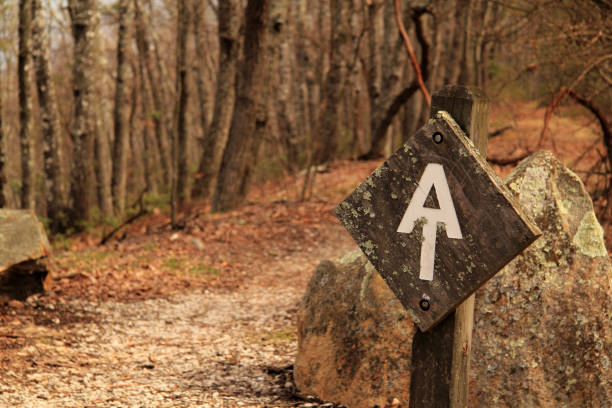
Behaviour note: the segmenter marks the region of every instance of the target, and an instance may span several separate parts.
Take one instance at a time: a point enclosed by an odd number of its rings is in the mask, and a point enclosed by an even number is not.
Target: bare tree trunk
[[[129,139],[131,164],[127,166],[131,176],[126,187],[127,192],[133,192],[137,194],[150,191],[148,168],[146,160],[145,151],[144,131],[138,132],[136,124],[137,118],[140,114],[138,107],[139,105],[140,78],[137,73],[137,69],[133,60],[131,60],[130,69],[133,74],[132,81],[132,87],[130,95],[130,112],[128,120],[129,126]]]
[[[38,99],[40,108],[40,116],[42,136],[45,180],[46,216],[52,220],[57,218],[65,205],[65,193],[61,163],[62,163],[62,148],[60,134],[60,128],[54,84],[51,80],[49,56],[49,42],[42,13],[41,0],[32,0],[32,17],[33,25],[32,29],[33,57],[36,79]]]
[[[19,106],[21,161],[22,180],[21,193],[21,207],[35,209],[34,162],[32,124],[32,93],[31,89],[30,74],[32,66],[31,52],[32,0],[19,0],[19,30],[18,71],[19,93]]]
[[[157,193],[159,175],[152,163],[159,163],[161,156],[158,151],[155,143],[149,130],[152,120],[149,114],[151,103],[150,105],[149,91],[146,85],[147,80],[144,73],[143,58],[138,58],[138,67],[140,91],[140,101],[141,105],[140,114],[140,120],[142,127],[143,151],[144,170],[146,189],[148,192]]]
[[[102,217],[109,218],[113,216],[113,200],[111,184],[112,184],[112,168],[111,147],[110,132],[104,124],[104,120],[100,106],[94,106],[94,111],[95,125],[94,129],[95,135],[95,142],[94,151],[96,163],[95,167],[98,204]]]
[[[247,192],[249,161],[254,160],[252,156],[254,148],[257,144],[253,137],[256,127],[257,108],[260,102],[260,95],[267,66],[266,53],[268,37],[268,19],[271,0],[249,0],[245,12],[245,21],[243,63],[239,73],[236,100],[228,141],[224,153],[212,205],[213,211],[225,211],[235,207],[243,200]]]
[[[385,23],[390,24],[384,17],[389,13],[385,13],[385,4],[382,2],[372,2],[368,4],[368,19],[369,23],[368,38],[368,93],[370,99],[372,122],[376,121],[374,118],[380,115],[377,111],[382,107],[379,100],[384,96],[382,88],[383,84],[383,47],[388,48],[392,46],[386,40],[396,40],[392,43],[397,43],[397,36],[394,38],[384,38],[385,30]]]
[[[194,37],[196,57],[194,63],[195,80],[197,88],[201,131],[201,138],[204,139],[208,133],[209,121],[209,110],[210,95],[205,78],[206,76],[204,68],[207,55],[206,54],[207,48],[206,37],[204,31],[206,5],[201,0],[196,0],[191,2],[193,3],[193,19],[192,24]]]
[[[288,2],[272,2],[270,6],[269,17],[266,22],[268,33],[267,45],[263,50],[266,54],[264,58],[266,62],[265,72],[262,76],[256,111],[255,126],[255,132],[252,138],[250,158],[247,162],[244,171],[243,186],[249,185],[259,158],[261,143],[267,138],[275,141],[280,139],[277,114],[274,101],[278,99],[278,87],[271,86],[279,74],[280,66],[280,48],[284,38],[283,32],[286,27],[286,22]],[[274,155],[278,150],[268,144],[269,154]]]
[[[108,70],[108,63],[102,52],[103,39],[98,32],[100,20],[98,7],[93,10],[93,25],[91,34],[94,45],[92,52],[92,59],[96,64],[88,73],[92,81],[92,95],[96,98],[92,100],[92,117],[94,121],[94,149],[97,196],[98,207],[102,221],[108,220],[114,215],[113,206],[112,175],[113,168],[112,151],[112,134],[111,125],[107,122],[112,121],[112,115],[107,115],[111,110],[108,99],[104,97],[105,79],[102,73]]]
[[[239,47],[239,39],[240,19],[238,13],[238,0],[227,0],[219,3],[218,14],[219,58],[213,117],[209,131],[204,140],[198,171],[199,176],[195,182],[193,195],[205,197],[210,194],[213,180],[217,175],[225,146],[227,142],[235,101],[235,90],[236,72]]]
[[[156,140],[160,156],[163,175],[166,186],[170,186],[172,178],[171,151],[167,129],[167,110],[163,96],[163,93],[154,74],[154,68],[151,53],[151,46],[147,36],[146,25],[139,0],[134,0],[135,9],[136,31],[137,45],[140,57],[144,63],[144,65],[151,91],[154,111],[151,114],[155,127]]]
[[[94,134],[92,114],[92,83],[90,75],[95,63],[93,56],[95,28],[95,9],[97,5],[97,0],[69,0],[68,8],[71,19],[74,47],[73,84],[74,105],[71,134],[74,145],[73,159],[74,163],[71,178],[71,192],[75,214],[78,220],[89,220],[91,216],[91,209],[95,200],[95,175],[93,166],[94,162]]]
[[[174,152],[175,158],[176,184],[176,193],[177,203],[182,204],[190,201],[189,172],[188,139],[189,139],[187,121],[187,105],[189,96],[188,89],[187,48],[187,38],[190,25],[189,12],[187,5],[187,0],[179,0],[178,5],[177,38],[176,77],[177,119],[176,117],[175,143],[176,152]]]
[[[348,0],[330,2],[331,24],[330,65],[323,87],[323,108],[319,117],[315,148],[315,163],[319,164],[327,162],[333,159],[338,147],[338,126],[340,115],[340,107],[344,94],[347,71],[347,63],[351,42],[351,33],[349,12],[353,2]]]
[[[322,111],[324,107],[322,103],[323,98],[322,93],[323,84],[325,79],[325,69],[329,53],[324,51],[325,47],[322,45],[329,41],[324,31],[325,27],[331,25],[326,21],[325,6],[328,0],[319,0],[316,24],[314,28],[319,44],[319,49],[314,50],[310,57],[314,69],[306,74],[309,76],[307,80],[308,86],[310,122],[314,124],[312,131],[312,155],[314,155],[314,146],[317,137],[317,124]],[[310,33],[304,33],[305,36]]]
[[[294,102],[292,88],[294,83],[292,70],[295,66],[293,56],[291,52],[294,36],[293,32],[294,28],[288,23],[289,11],[290,2],[275,2],[272,7],[272,17],[271,21],[272,35],[279,39],[273,41],[278,48],[276,63],[278,75],[278,86],[276,89],[276,104],[278,115],[279,137],[286,157],[285,161],[288,169],[295,171],[298,163],[299,149],[299,142],[297,128],[297,116]]]
[[[473,21],[472,17],[474,6],[474,0],[465,0],[465,4],[461,5],[464,11],[464,21],[461,29],[464,37],[463,44],[463,50],[461,62],[461,70],[459,78],[459,84],[464,85],[475,85],[474,49],[473,30]]]
[[[129,99],[126,79],[128,72],[127,49],[130,36],[131,26],[131,0],[120,0],[117,5],[117,11],[119,16],[118,27],[117,56],[117,64],[115,94],[114,117],[114,133],[112,179],[112,186],[114,206],[116,212],[118,216],[122,216],[125,210],[126,200],[127,168],[129,135],[128,110]]]
[[[489,2],[485,2],[481,5],[484,7],[483,15],[479,30],[476,34],[473,47],[474,69],[475,84],[486,92],[488,83],[487,84],[488,74],[488,64],[489,32],[492,20],[494,22],[494,15],[499,4]]]
[[[4,192],[4,188],[6,184],[6,143],[4,130],[3,125],[3,93],[0,88],[0,208],[5,208],[7,205],[7,200]]]
[[[172,138],[175,132],[176,120],[176,103],[175,86],[172,86],[172,82],[165,79],[170,77],[165,61],[162,57],[159,46],[158,35],[159,34],[157,29],[150,30],[151,44],[151,49],[154,55],[154,63],[153,67],[158,81],[155,87],[159,89],[161,99],[162,103],[162,107],[174,107],[171,109],[165,109],[161,112],[164,123],[166,127],[166,138],[165,142],[168,147],[168,158],[171,164],[172,156]],[[149,26],[154,28],[154,4],[153,0],[147,0],[149,11]],[[170,179],[172,179],[176,167],[170,166],[170,170],[172,173]]]
[[[383,60],[393,62],[389,64],[384,63],[383,84],[380,100],[373,103],[371,117],[371,127],[372,141],[370,150],[361,158],[376,158],[384,156],[385,139],[388,134],[388,130],[400,109],[419,89],[417,78],[403,89],[399,88],[402,66],[399,51],[402,46],[401,39],[397,37],[395,42],[386,39],[385,43],[394,45],[389,49],[390,55]],[[427,10],[412,8],[410,13],[415,29],[415,34],[420,48],[421,60],[420,65],[423,81],[427,81],[429,77],[430,59],[430,42],[424,35],[422,16]],[[390,29],[394,24],[393,4],[386,4],[389,9],[385,10],[385,28]],[[388,33],[385,38],[391,38]]]
[[[448,34],[447,37],[451,39],[449,42],[449,47],[446,51],[446,57],[444,60],[444,66],[446,70],[444,84],[458,84],[462,65],[461,63],[464,45],[465,36],[463,32],[463,26],[460,22],[465,19],[465,14],[467,10],[458,2],[462,0],[452,0],[448,6],[450,9],[454,10],[454,17],[449,18],[446,25]]]
[[[433,92],[443,87],[443,78],[442,55],[449,50],[445,48],[446,40],[446,24],[451,11],[444,5],[448,4],[447,2],[438,0],[434,6],[440,11],[433,16],[432,17],[429,24],[427,24],[427,36],[434,39],[432,47],[432,53],[431,72],[428,84],[430,90]]]
[[[297,93],[296,109],[298,117],[297,122],[297,130],[304,141],[311,141],[311,115],[309,107],[309,95],[310,95],[308,83],[311,75],[309,67],[314,62],[310,57],[308,50],[308,45],[305,37],[306,31],[307,5],[305,1],[300,1],[294,6],[291,23],[297,27],[292,31],[295,37],[294,44],[295,55],[292,63],[295,67],[292,66],[292,71],[296,73],[297,81]],[[308,149],[305,145],[301,149]]]

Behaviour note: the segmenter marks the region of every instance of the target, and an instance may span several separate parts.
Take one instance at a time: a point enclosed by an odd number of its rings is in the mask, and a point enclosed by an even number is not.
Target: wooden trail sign
[[[505,187],[458,125],[448,113],[441,111],[413,136],[396,152],[370,175],[355,191],[336,208],[336,214],[366,255],[382,276],[422,331],[426,331],[438,323],[486,281],[537,238],[540,230],[523,215]]]

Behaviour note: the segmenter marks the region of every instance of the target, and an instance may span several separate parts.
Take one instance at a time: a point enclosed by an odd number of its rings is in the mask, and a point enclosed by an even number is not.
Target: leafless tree
[[[74,145],[73,164],[71,179],[71,191],[75,216],[82,220],[89,220],[92,215],[91,211],[95,201],[95,192],[96,178],[93,166],[94,160],[94,137],[92,105],[92,85],[90,75],[94,63],[95,9],[97,5],[97,0],[70,0],[68,4],[74,41],[73,90],[74,102],[71,134]]]
[[[36,79],[36,86],[40,111],[40,125],[42,133],[45,182],[46,214],[48,218],[55,219],[66,205],[66,195],[64,185],[64,177],[61,164],[63,160],[63,153],[57,104],[55,93],[55,85],[51,79],[51,70],[49,56],[49,43],[41,0],[32,0],[32,13],[33,25],[32,29],[33,57]]]
[[[31,208],[36,208],[34,179],[35,173],[33,144],[32,121],[32,98],[31,83],[32,55],[31,57],[32,47],[31,41],[32,21],[32,0],[19,0],[19,48],[18,63],[20,122],[20,131],[19,131],[21,150],[21,169],[22,173],[21,194],[21,204],[22,208]]]
[[[242,201],[247,193],[250,163],[256,159],[253,155],[254,147],[258,141],[253,140],[256,124],[257,111],[262,83],[267,66],[266,55],[266,50],[268,38],[268,20],[270,4],[270,0],[249,0],[245,12],[245,21],[243,59],[238,75],[237,94],[227,145],[224,152],[212,204],[213,211],[225,211],[235,207]]]
[[[112,179],[112,187],[115,211],[120,216],[124,214],[126,202],[127,169],[129,141],[129,99],[127,79],[129,66],[127,54],[131,28],[131,0],[120,0],[117,5],[118,19],[117,62],[115,90],[114,117],[114,133]]]
[[[218,28],[219,58],[213,117],[209,130],[202,143],[202,152],[198,170],[198,175],[194,184],[194,195],[204,197],[210,194],[214,179],[217,175],[225,146],[227,142],[234,106],[236,73],[240,42],[239,38],[240,22],[238,0],[228,0],[219,3],[218,12]]]

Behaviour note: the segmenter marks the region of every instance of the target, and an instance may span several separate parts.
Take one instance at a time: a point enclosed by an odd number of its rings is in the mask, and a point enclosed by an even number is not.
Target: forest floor
[[[184,229],[172,232],[167,215],[157,210],[128,226],[106,245],[99,245],[101,233],[81,235],[61,242],[52,258],[46,293],[29,297],[25,302],[13,301],[0,306],[0,407],[219,407],[332,406],[305,400],[295,392],[290,371],[297,350],[295,323],[296,309],[314,268],[323,259],[339,256],[357,247],[333,215],[333,208],[380,163],[341,161],[317,176],[314,197],[305,203],[297,200],[302,178],[293,176],[256,186],[243,207],[224,214],[210,214],[208,203],[196,203],[183,211]],[[543,113],[533,105],[520,105],[509,115],[503,105],[493,110],[492,128],[513,124],[513,128],[489,141],[489,158],[513,158],[535,150]],[[593,124],[583,117],[569,114],[554,119],[551,125],[557,156],[570,164],[597,139]],[[589,170],[598,159],[602,145],[595,145],[574,168]],[[506,176],[513,166],[494,166],[499,175]],[[550,139],[543,148],[553,149]]]

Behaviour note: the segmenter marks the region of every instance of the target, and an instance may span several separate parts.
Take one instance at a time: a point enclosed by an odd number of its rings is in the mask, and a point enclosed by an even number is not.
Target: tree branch
[[[563,99],[569,92],[569,91],[577,86],[591,70],[603,62],[612,58],[612,54],[607,54],[602,56],[601,56],[590,63],[575,79],[568,87],[563,87],[557,91],[549,105],[547,106],[544,117],[544,123],[537,146],[539,148],[540,148],[548,134],[549,128],[549,123],[553,112],[558,106]]]
[[[420,89],[424,96],[429,108],[431,105],[431,97],[428,91],[424,82],[423,75],[420,67],[417,61],[414,51],[402,20],[400,4],[400,0],[395,0],[395,13],[396,21],[404,43],[406,49],[415,72],[416,78]]]
[[[606,115],[603,110],[592,101],[583,96],[572,89],[568,89],[568,93],[571,98],[581,105],[587,109],[595,116],[599,123],[603,134],[603,138],[606,146],[612,146],[612,125],[609,118]],[[608,154],[609,156],[611,152],[609,150]]]
[[[607,152],[607,158],[611,168],[612,168],[612,125],[609,119],[602,109],[593,102],[593,101],[586,98],[572,89],[568,89],[567,92],[571,98],[591,112],[595,116],[599,123],[602,131],[604,144],[605,144]]]

